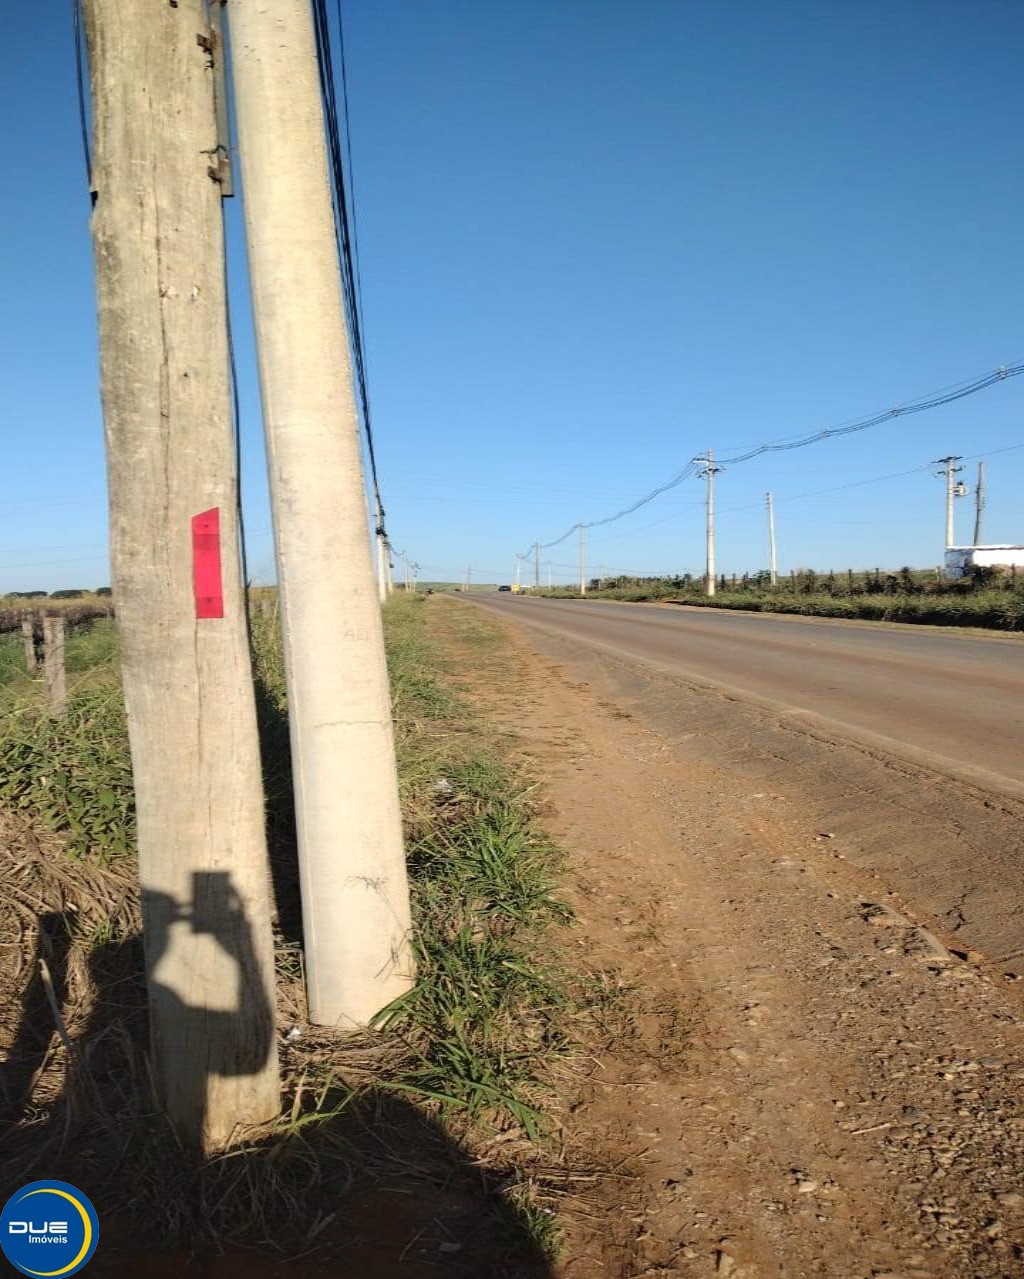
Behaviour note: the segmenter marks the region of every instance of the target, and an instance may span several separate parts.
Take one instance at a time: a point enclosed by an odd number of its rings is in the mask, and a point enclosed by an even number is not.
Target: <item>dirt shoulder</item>
[[[548,826],[569,852],[580,924],[574,935],[583,967],[613,967],[655,1007],[659,998],[688,1011],[684,1025],[652,1055],[610,1042],[581,1081],[571,1124],[635,1173],[628,1212],[572,1222],[561,1272],[565,1279],[653,1275],[767,1277],[1008,1279],[1024,1272],[1024,1111],[1024,1026],[1019,988],[985,960],[962,960],[945,947],[951,935],[864,857],[858,866],[837,821],[823,826],[819,810],[792,804],[769,775],[786,764],[738,740],[751,725],[741,717],[726,749],[710,749],[710,738],[736,710],[724,701],[709,724],[705,705],[673,700],[656,676],[611,668],[578,645],[491,620],[505,632],[512,656],[502,679],[466,667],[466,683],[495,725],[514,735],[535,776],[543,777]],[[428,605],[435,635],[446,637],[446,612],[464,605],[438,599]],[[841,815],[852,832],[857,809],[847,804]]]

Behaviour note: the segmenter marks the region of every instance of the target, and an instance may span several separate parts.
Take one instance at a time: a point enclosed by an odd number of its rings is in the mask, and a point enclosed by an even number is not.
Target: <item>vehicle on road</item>
[[[501,585],[497,588],[499,592],[511,592],[512,588],[508,585]]]

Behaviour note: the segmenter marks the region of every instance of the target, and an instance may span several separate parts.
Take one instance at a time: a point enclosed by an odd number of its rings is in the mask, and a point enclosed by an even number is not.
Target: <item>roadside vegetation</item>
[[[810,570],[788,574],[773,589],[766,574],[721,576],[715,597],[706,597],[700,580],[690,575],[673,578],[610,578],[588,584],[588,597],[640,602],[663,601],[713,608],[1011,630],[1024,629],[1024,577],[979,569],[975,576],[961,581],[938,580],[935,573],[903,568],[896,572],[870,571],[820,574]],[[538,592],[549,596],[576,597],[579,592],[569,587]]]
[[[551,929],[570,917],[559,895],[560,858],[536,823],[527,789],[447,678],[422,624],[423,597],[395,598],[385,612],[413,896],[419,978],[414,990],[382,1012],[375,1030],[345,1038],[305,1023],[282,655],[274,601],[268,597],[253,617],[253,640],[279,928],[277,950],[284,1118],[198,1169],[151,1110],[145,1049],[146,1025],[130,768],[112,622],[101,620],[68,635],[69,711],[59,719],[48,714],[39,681],[19,669],[20,637],[0,641],[0,825],[6,900],[0,907],[0,938],[19,959],[0,983],[0,1045],[9,1050],[3,1081],[7,1104],[21,1102],[0,1168],[14,1181],[58,1159],[62,1172],[133,1222],[136,1236],[157,1247],[267,1246],[285,1252],[308,1248],[352,1187],[448,1184],[453,1151],[462,1151],[493,1233],[511,1262],[523,1246],[539,1258],[555,1247],[555,1204],[566,1181],[565,1154],[555,1136],[560,1072],[572,1057],[582,989],[557,966]],[[39,987],[38,959],[47,960],[48,981]]]

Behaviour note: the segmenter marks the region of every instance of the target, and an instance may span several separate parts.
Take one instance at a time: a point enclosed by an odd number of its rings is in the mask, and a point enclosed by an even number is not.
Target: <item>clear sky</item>
[[[382,475],[394,541],[421,562],[423,577],[511,578],[514,552],[628,504],[710,446],[720,452],[857,418],[1024,357],[1024,168],[1021,164],[1024,8],[1017,0],[777,0],[345,0],[345,18],[366,340]],[[0,510],[0,590],[100,585],[107,582],[104,473],[86,193],[67,5],[12,8],[5,24],[3,262],[2,354],[5,499]],[[765,565],[763,493],[775,492],[781,567],[934,565],[942,555],[942,483],[928,469],[882,481],[945,454],[989,454],[986,541],[1024,541],[1024,402],[1023,377],[951,406],[795,452],[730,468],[719,477],[719,568],[731,573]],[[699,571],[703,560],[702,486],[694,479],[631,517],[591,533],[593,571]],[[265,581],[274,571],[237,199],[228,205],[244,420],[244,473],[253,569]],[[550,552],[556,579],[573,575],[574,540]],[[970,540],[968,498],[957,505],[960,540]]]

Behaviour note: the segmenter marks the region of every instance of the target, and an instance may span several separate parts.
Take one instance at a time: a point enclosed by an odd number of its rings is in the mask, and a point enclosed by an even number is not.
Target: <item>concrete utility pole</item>
[[[466,593],[470,590],[472,569],[471,571],[471,566],[467,566],[463,589]]]
[[[579,526],[580,585],[580,597],[585,596],[586,592],[586,528],[585,524],[581,522]]]
[[[535,579],[534,583],[535,589],[539,590],[540,584],[540,545],[538,541],[534,545],[534,575]]]
[[[943,466],[943,470],[936,472],[937,475],[945,477],[946,485],[945,524],[945,548],[955,545],[954,518],[954,501],[956,497],[962,495],[957,489],[966,490],[964,486],[955,482],[954,477],[964,469],[955,464],[961,460],[960,456],[951,455],[941,459],[937,459],[934,464]]]
[[[110,507],[111,558],[138,823],[138,852],[155,1076],[165,1109],[185,1143],[213,1147],[227,1141],[238,1125],[272,1119],[279,1111],[270,894],[260,761],[238,542],[236,465],[230,400],[220,168],[212,65],[222,52],[208,30],[203,0],[151,6],[112,0],[83,0],[91,80],[95,206],[92,221]]]
[[[980,461],[978,465],[978,475],[975,493],[975,518],[973,540],[973,545],[978,546],[981,542],[983,528],[984,502],[984,487],[985,477],[984,462]]]
[[[715,502],[714,477],[722,468],[714,466],[713,452],[710,448],[704,457],[695,459],[705,468],[698,473],[699,477],[707,479],[707,555],[705,585],[705,594],[709,597],[716,595],[715,534]]]
[[[515,558],[515,583],[518,588],[521,584],[521,557],[517,554]]]
[[[310,1018],[319,1024],[358,1028],[411,986],[410,913],[383,635],[367,534],[359,426],[349,354],[310,0],[231,0],[231,45],[249,263],[273,506],[286,661]]]
[[[547,565],[548,585],[548,589],[550,590],[553,584],[552,577],[552,565],[549,560]]]
[[[769,561],[770,583],[773,588],[777,585],[777,562],[773,494],[769,491],[766,495],[766,501],[768,524],[769,548]]]

